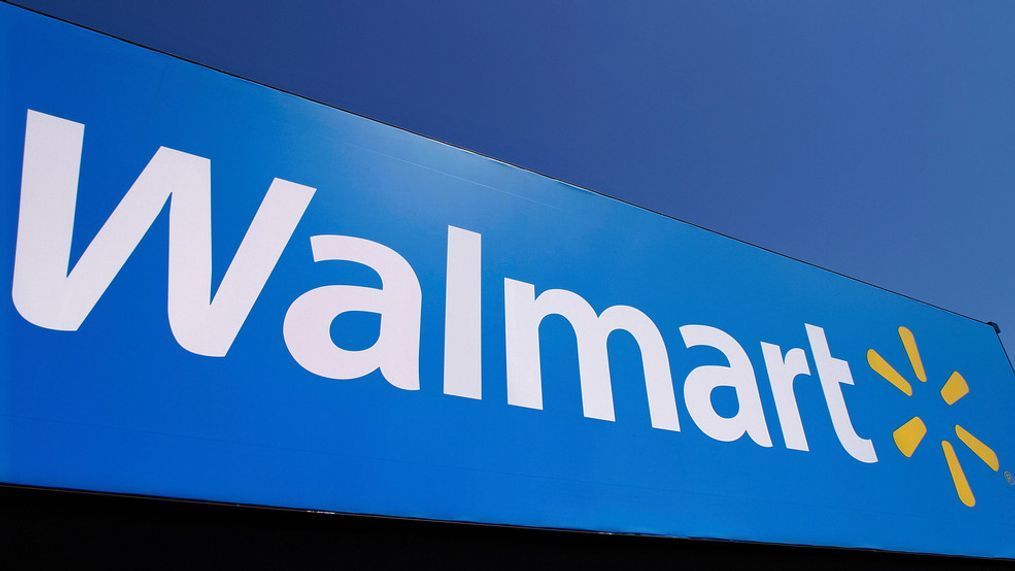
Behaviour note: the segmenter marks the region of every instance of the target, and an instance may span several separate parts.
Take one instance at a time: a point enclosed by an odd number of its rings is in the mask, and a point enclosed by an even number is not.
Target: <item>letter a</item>
[[[347,236],[324,235],[311,237],[311,243],[315,262],[337,260],[351,261],[368,266],[381,277],[382,289],[347,285],[332,285],[315,288],[298,297],[287,311],[283,326],[284,339],[291,354],[300,365],[312,373],[331,379],[346,380],[359,378],[379,369],[389,383],[396,387],[407,390],[419,390],[419,358],[421,299],[421,288],[415,273],[407,261],[394,250],[373,241]],[[335,345],[331,337],[331,324],[337,316],[350,311],[378,313],[381,317],[379,337],[371,347],[358,351],[346,350]]]

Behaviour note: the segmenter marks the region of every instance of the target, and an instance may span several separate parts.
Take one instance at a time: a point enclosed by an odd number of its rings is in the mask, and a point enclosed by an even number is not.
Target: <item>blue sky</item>
[[[584,186],[1001,326],[1007,347],[1015,344],[1015,263],[1015,224],[1015,3],[1007,2],[497,2],[398,2],[131,0],[19,0],[20,4]]]

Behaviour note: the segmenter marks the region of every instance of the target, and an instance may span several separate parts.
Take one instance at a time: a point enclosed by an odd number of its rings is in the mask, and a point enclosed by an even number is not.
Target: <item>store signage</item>
[[[991,326],[475,154],[5,5],[0,6],[0,253],[0,286],[11,294],[0,306],[0,482],[370,514],[559,528],[1004,557],[1015,557],[1011,463],[1015,375]]]

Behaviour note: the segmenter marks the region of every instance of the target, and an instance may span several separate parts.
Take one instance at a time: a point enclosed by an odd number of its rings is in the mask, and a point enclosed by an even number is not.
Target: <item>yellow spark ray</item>
[[[959,425],[955,425],[955,430],[956,434],[960,440],[986,464],[995,472],[999,470],[999,460],[995,452],[988,446]]]
[[[955,488],[961,502],[968,507],[973,507],[975,504],[975,498],[960,464],[952,446],[946,439],[941,444]]]
[[[908,421],[893,432],[893,437],[896,444],[901,453],[907,457],[911,457],[927,432],[926,424],[918,417],[914,417]]]
[[[952,405],[969,393],[969,388],[967,382],[961,374],[956,371],[954,371],[940,391],[943,399],[948,405]]]
[[[915,374],[920,382],[927,382],[927,377],[925,371],[917,346],[913,333],[907,327],[899,327],[898,331]]]
[[[913,390],[909,382],[898,372],[879,354],[874,349],[869,349],[867,353],[868,365],[883,378],[908,396],[912,396]]]

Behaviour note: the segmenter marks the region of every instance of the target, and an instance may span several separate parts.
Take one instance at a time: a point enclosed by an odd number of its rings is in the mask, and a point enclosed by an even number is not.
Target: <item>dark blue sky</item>
[[[998,321],[1009,348],[1015,343],[1015,224],[1015,3],[1009,2],[502,2],[397,2],[142,0],[20,0],[23,4],[106,32],[554,176],[984,320]]]

